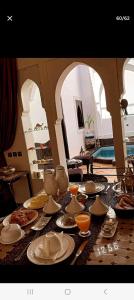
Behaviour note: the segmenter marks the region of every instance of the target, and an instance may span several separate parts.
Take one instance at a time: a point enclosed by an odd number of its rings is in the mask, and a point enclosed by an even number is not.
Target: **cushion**
[[[71,168],[68,170],[69,180],[71,182],[79,182],[83,181],[83,173],[82,169],[78,168]]]

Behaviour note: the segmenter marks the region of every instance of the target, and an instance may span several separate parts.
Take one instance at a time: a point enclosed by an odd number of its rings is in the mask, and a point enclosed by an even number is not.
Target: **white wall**
[[[98,127],[98,138],[102,139],[113,138],[113,132],[111,119],[103,119],[101,120],[100,121],[100,127]]]
[[[81,147],[82,145],[84,148],[84,129],[79,129],[78,127],[77,120],[77,116],[75,103],[75,99],[80,100],[82,100],[83,104],[83,109],[84,119],[86,119],[87,115],[91,113],[92,115],[93,107],[93,102],[92,100],[94,96],[93,97],[92,86],[90,80],[89,74],[88,67],[83,65],[80,65],[72,70],[68,75],[65,80],[62,87],[61,94],[62,103],[65,122],[66,126],[68,143],[70,158],[71,158],[76,155],[78,155]]]
[[[124,121],[125,135],[126,137],[133,136],[134,136],[134,115],[127,115],[129,116],[125,116]]]
[[[101,83],[102,83],[101,79],[95,71],[97,78],[94,78],[94,82],[92,81],[93,79],[91,76],[90,69],[92,69],[87,66],[83,65],[79,65],[72,70],[68,75],[65,80],[62,87],[61,94],[63,110],[67,133],[68,145],[69,149],[70,157],[71,158],[79,153],[81,145],[84,147],[84,129],[78,130],[77,119],[75,103],[75,99],[79,99],[82,100],[83,106],[84,122],[89,114],[93,117],[95,122],[91,125],[91,130],[94,134],[96,138],[112,138],[113,134],[111,118],[102,119],[100,112],[101,111],[97,111],[97,107],[96,102],[100,102],[99,93],[99,88]],[[96,86],[97,82],[96,81],[98,78],[98,85]]]

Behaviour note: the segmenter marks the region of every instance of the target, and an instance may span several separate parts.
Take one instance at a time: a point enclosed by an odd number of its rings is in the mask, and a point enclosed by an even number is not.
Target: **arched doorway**
[[[46,166],[49,168],[52,167],[52,156],[50,140],[46,114],[45,110],[42,106],[41,96],[40,95],[40,91],[37,85],[33,80],[27,79],[23,84],[21,91],[22,102],[23,106],[22,121],[27,150],[28,152],[29,163],[31,172],[33,178],[43,179],[43,172]],[[48,159],[49,161],[47,165]]]
[[[85,132],[85,124],[87,119],[89,115],[93,118],[94,122],[93,121],[90,127],[90,130],[94,135],[96,139],[100,139],[105,140],[110,139],[113,141],[112,123],[110,114],[107,110],[105,91],[105,89],[101,78],[94,68],[92,68],[85,64],[79,63],[73,63],[63,72],[58,82],[56,89],[56,101],[57,111],[59,118],[58,120],[59,122],[63,120],[63,114],[66,127],[67,136],[69,152],[69,157],[72,158],[80,153],[81,146],[85,148],[85,142],[84,138]],[[78,115],[78,108],[80,112],[82,112],[80,121]],[[60,104],[59,99],[62,99]]]
[[[126,60],[123,67],[123,75],[124,93],[122,94],[122,98],[127,100],[128,102],[128,104],[126,110],[122,115],[124,126],[124,133],[125,137],[124,142],[126,145],[126,155],[134,155],[134,99],[133,95],[134,85],[134,58],[130,58],[132,59],[126,59]]]

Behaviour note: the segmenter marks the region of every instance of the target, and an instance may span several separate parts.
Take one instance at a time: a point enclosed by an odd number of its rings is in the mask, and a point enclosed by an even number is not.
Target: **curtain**
[[[17,96],[18,88],[17,67],[17,63],[15,58],[0,58],[0,167],[2,167],[7,164],[6,163],[4,155],[4,151],[8,150],[12,145],[14,141],[16,132],[18,113],[18,105]]]

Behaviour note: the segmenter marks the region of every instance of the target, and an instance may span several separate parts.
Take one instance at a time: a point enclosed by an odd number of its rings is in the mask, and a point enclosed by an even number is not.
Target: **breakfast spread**
[[[88,193],[95,193],[96,191],[96,186],[94,182],[92,181],[87,181],[85,184],[85,191]]]
[[[10,223],[15,224],[13,223],[18,224],[21,226],[28,225],[26,224],[30,222],[28,221],[31,221],[35,216],[35,211],[29,210],[24,210],[20,209],[20,210],[15,211],[11,214]]]
[[[115,206],[116,208],[121,209],[134,209],[134,199],[132,195],[124,194],[120,195],[118,197],[118,202]]]

